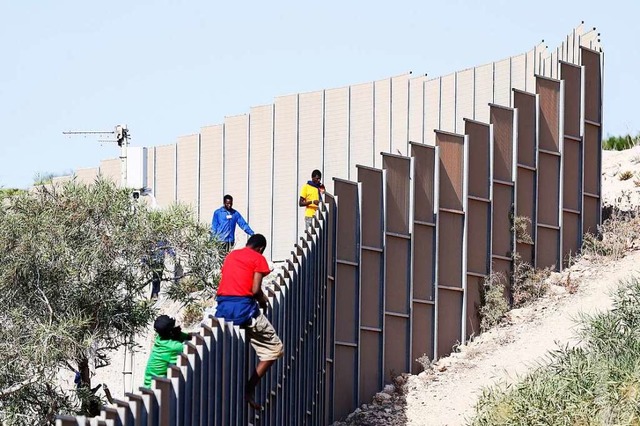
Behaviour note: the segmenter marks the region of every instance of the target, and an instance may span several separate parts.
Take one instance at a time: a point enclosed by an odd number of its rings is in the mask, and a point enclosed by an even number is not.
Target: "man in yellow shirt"
[[[311,180],[303,185],[300,192],[299,205],[301,207],[305,207],[305,230],[312,226],[312,219],[316,212],[323,193],[325,189],[323,184],[321,182],[322,173],[317,169],[312,172]]]

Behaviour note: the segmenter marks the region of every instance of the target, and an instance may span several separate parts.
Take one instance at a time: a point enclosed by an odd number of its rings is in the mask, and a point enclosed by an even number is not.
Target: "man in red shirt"
[[[254,401],[254,391],[261,378],[273,363],[284,354],[283,345],[271,323],[260,310],[268,308],[268,300],[261,287],[262,279],[271,272],[266,260],[262,254],[266,247],[266,238],[260,234],[254,234],[248,240],[245,248],[232,251],[225,258],[222,268],[222,277],[217,292],[217,307],[215,316],[243,327],[259,359],[255,371],[245,386],[245,400],[255,409],[262,409],[261,405]]]

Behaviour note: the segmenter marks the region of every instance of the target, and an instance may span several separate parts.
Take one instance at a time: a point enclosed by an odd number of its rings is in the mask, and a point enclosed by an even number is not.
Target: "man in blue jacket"
[[[254,231],[250,227],[241,214],[232,208],[233,204],[233,197],[228,194],[223,197],[223,206],[214,211],[211,226],[212,236],[224,243],[223,249],[228,253],[233,247],[235,243],[235,231],[237,225],[250,236],[254,235]]]

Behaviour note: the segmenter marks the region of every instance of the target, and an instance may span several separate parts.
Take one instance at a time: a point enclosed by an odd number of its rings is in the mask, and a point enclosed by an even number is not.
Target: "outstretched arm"
[[[241,229],[245,231],[250,236],[254,234],[254,232],[249,225],[242,216],[238,213],[239,218],[237,223]]]

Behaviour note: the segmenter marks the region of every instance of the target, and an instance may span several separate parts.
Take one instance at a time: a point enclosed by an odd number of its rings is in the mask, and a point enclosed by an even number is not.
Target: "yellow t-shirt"
[[[306,201],[310,201],[319,200],[319,192],[317,188],[307,183],[303,185],[303,186],[300,192],[300,196]],[[317,205],[312,203],[306,206],[305,213],[305,217],[313,217],[318,207]]]

